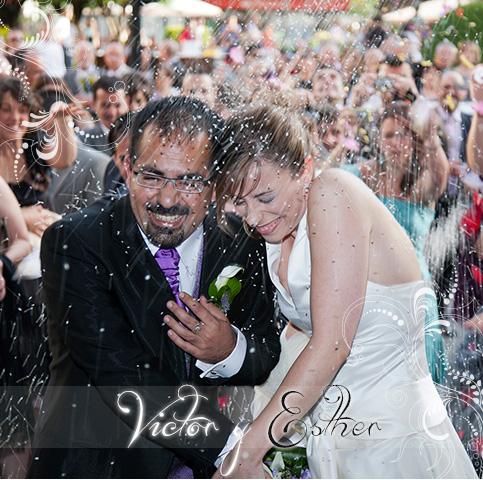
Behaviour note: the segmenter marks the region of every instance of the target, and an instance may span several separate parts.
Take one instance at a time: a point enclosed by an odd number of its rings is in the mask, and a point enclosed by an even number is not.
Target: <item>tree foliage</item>
[[[436,45],[446,38],[457,46],[460,43],[466,41],[473,41],[478,42],[483,51],[483,2],[479,1],[459,7],[449,13],[436,24],[433,29],[433,35],[425,43],[423,53],[428,60],[433,58]]]

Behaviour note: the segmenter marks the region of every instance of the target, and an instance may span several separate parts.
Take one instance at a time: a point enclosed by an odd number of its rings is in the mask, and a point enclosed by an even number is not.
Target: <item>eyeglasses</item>
[[[152,189],[163,189],[168,183],[172,183],[176,190],[183,193],[196,194],[201,193],[210,182],[211,178],[205,179],[200,176],[186,177],[174,179],[165,177],[148,171],[133,171],[135,178],[137,184],[142,187]]]

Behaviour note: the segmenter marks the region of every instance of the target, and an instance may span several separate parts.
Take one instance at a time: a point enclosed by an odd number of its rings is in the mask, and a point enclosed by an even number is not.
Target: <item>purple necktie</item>
[[[188,311],[188,310],[184,303],[180,300],[179,295],[180,291],[179,270],[180,255],[174,247],[170,249],[160,249],[155,253],[155,258],[159,266],[163,272],[178,305],[185,310]],[[187,353],[184,353],[186,371],[189,376],[191,358]]]
[[[179,269],[180,255],[174,247],[170,249],[160,249],[155,253],[155,258],[159,266],[164,274],[178,305],[183,308],[186,308],[179,298],[179,289],[180,285],[179,274]]]
[[[156,262],[163,272],[178,305],[186,309],[185,305],[179,300],[179,289],[180,285],[179,276],[179,269],[180,255],[174,247],[170,249],[159,249],[155,255]],[[190,479],[194,478],[193,472],[189,467],[185,465],[175,456],[173,464],[167,478],[172,479]],[[189,358],[185,353],[185,361],[188,373],[189,371]]]

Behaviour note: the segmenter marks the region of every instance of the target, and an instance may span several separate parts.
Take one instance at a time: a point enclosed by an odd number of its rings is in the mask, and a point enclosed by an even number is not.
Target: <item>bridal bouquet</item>
[[[298,448],[284,449],[272,449],[267,455],[264,460],[272,472],[274,478],[289,479],[312,479],[308,465],[305,448],[296,447]]]

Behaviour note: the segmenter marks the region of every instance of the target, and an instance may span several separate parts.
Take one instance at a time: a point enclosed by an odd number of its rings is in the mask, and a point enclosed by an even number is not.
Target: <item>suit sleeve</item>
[[[246,357],[241,369],[232,379],[233,384],[250,385],[257,385],[266,381],[270,373],[278,362],[280,354],[280,320],[275,313],[275,290],[270,280],[266,263],[265,249],[263,245],[248,259],[245,280],[246,290],[244,295],[240,294],[237,303],[236,315],[234,322],[245,336],[247,343]]]
[[[119,393],[127,389],[136,391],[144,401],[145,419],[152,419],[166,403],[170,402],[166,400],[167,394],[176,399],[179,382],[172,372],[159,370],[156,358],[139,342],[113,288],[113,279],[99,255],[89,245],[88,234],[77,235],[66,220],[52,226],[44,233],[41,251],[44,296],[50,323],[49,334],[57,338],[62,350],[58,355],[68,354],[79,369],[83,370],[104,401],[117,416],[131,428],[135,428],[136,416],[122,414],[117,404]],[[229,420],[207,404],[201,403],[196,414],[214,422],[218,430],[211,429],[206,437],[203,433],[195,436],[175,435],[168,437],[161,435],[153,437],[147,428],[142,432],[150,441],[171,450],[191,466],[204,468],[213,465],[234,426]],[[176,408],[177,418],[187,418],[186,404],[184,411],[182,406]]]

